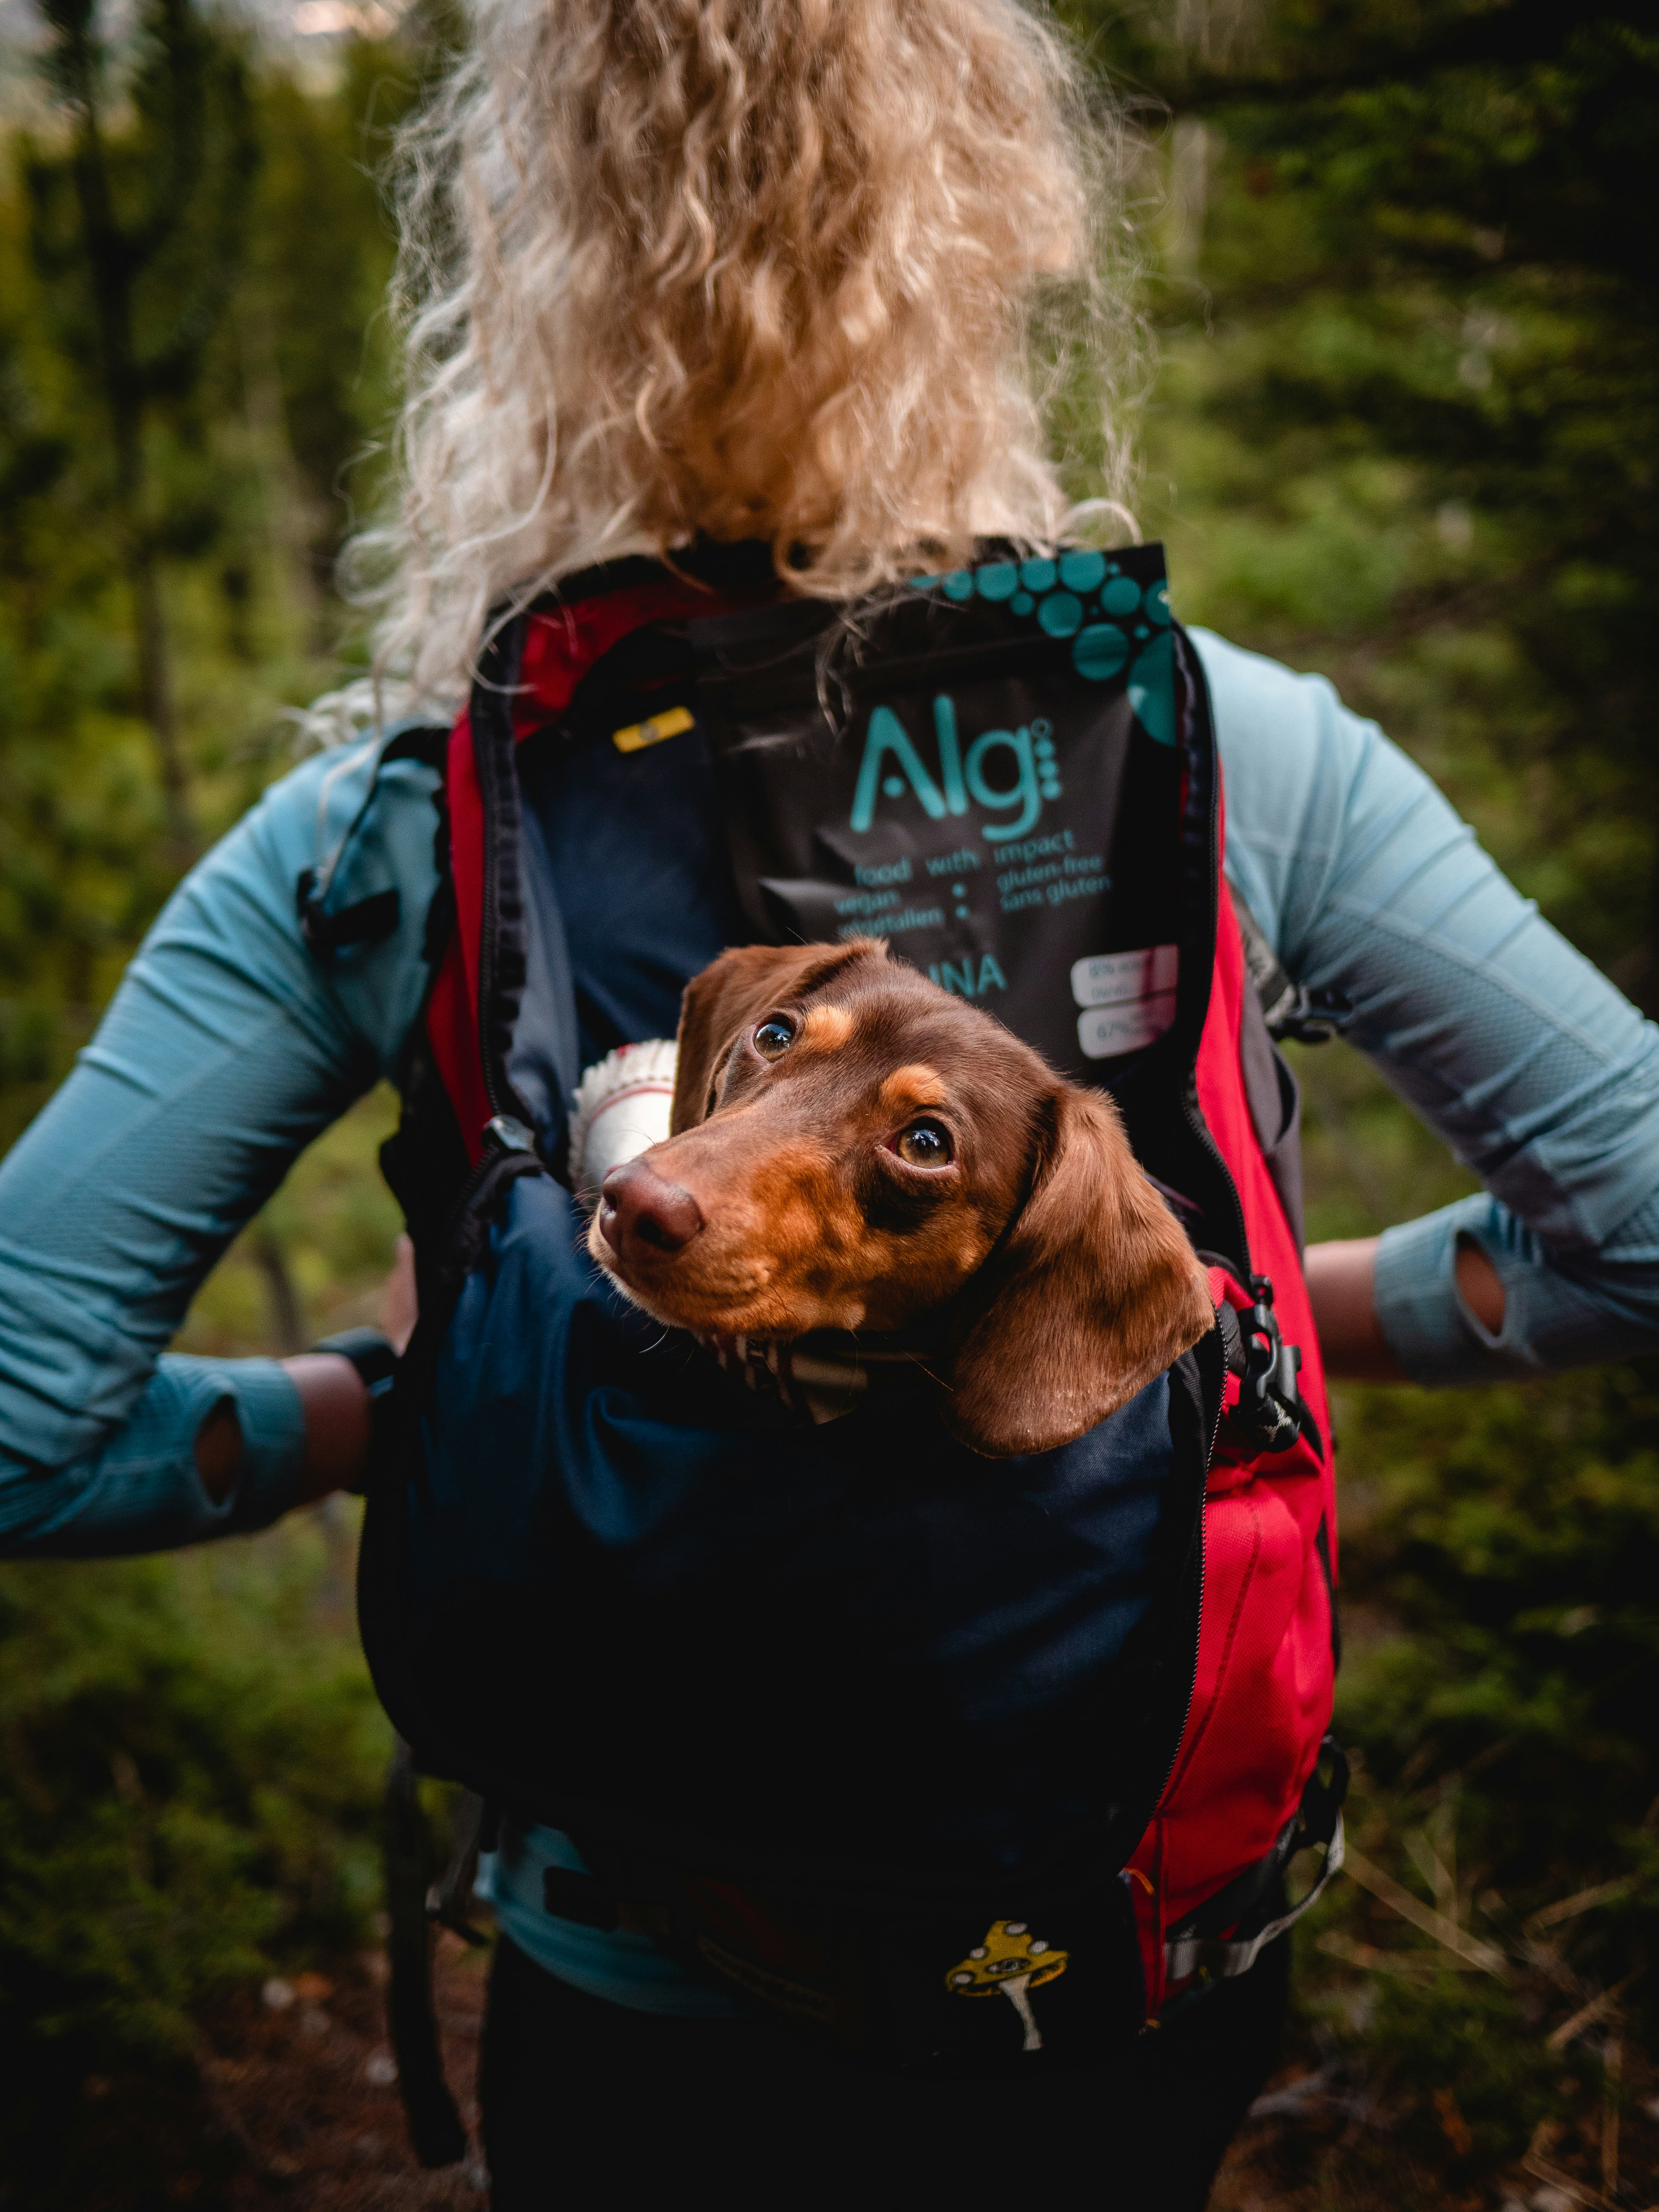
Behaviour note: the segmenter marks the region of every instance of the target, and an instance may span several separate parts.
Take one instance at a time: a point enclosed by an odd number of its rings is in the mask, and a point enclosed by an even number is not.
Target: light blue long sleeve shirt
[[[382,1075],[397,1080],[427,981],[422,933],[434,887],[434,770],[370,743],[310,758],[283,780],[191,874],[157,921],[71,1076],[0,1165],[0,1548],[15,1554],[93,1555],[167,1548],[269,1523],[293,1504],[303,1440],[297,1394],[277,1364],[168,1356],[165,1350],[205,1273],[308,1143]],[[1659,1032],[1517,895],[1428,780],[1376,726],[1345,710],[1330,686],[1199,632],[1226,779],[1228,871],[1295,980],[1347,992],[1357,1011],[1350,1037],[1486,1186],[1486,1192],[1383,1235],[1376,1301],[1385,1337],[1419,1382],[1474,1383],[1649,1350],[1659,1344]],[[316,963],[298,928],[295,885],[307,868],[328,883],[331,907],[395,889],[399,922],[387,940]],[[239,1413],[245,1448],[234,1494],[216,1505],[198,1480],[192,1443],[206,1412],[228,1398]],[[1473,1236],[1493,1261],[1507,1293],[1503,1332],[1493,1338],[1464,1305],[1454,1278],[1458,1235]]]

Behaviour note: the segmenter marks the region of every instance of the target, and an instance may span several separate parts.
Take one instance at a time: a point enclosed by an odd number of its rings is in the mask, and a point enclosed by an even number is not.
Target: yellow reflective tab
[[[640,723],[615,730],[611,740],[618,750],[625,753],[639,750],[694,727],[695,717],[687,708],[681,706],[666,710]]]

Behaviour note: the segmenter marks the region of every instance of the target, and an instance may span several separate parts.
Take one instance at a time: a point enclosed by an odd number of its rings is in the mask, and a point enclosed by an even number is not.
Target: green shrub
[[[116,1563],[15,1563],[0,1568],[0,2047],[18,2057],[0,2078],[7,2178],[36,2171],[88,2079],[138,2077],[165,2106],[189,2095],[199,2008],[228,1985],[362,1944],[381,1894],[374,1820],[389,1737],[356,1649],[345,1570],[353,1530],[314,1513],[270,1532],[173,1559]]]

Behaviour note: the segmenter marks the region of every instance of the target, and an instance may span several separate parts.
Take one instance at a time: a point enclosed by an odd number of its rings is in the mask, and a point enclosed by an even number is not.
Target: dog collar
[[[821,1330],[790,1340],[765,1340],[742,1335],[699,1334],[697,1340],[727,1373],[738,1376],[755,1395],[775,1400],[819,1425],[845,1417],[874,1395],[938,1386],[932,1365],[937,1348],[886,1336],[868,1336],[842,1330]]]

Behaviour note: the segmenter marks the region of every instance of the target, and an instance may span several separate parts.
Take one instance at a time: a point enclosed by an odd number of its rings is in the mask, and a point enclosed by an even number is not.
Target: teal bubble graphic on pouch
[[[1070,592],[1056,592],[1043,599],[1038,609],[1039,625],[1050,636],[1062,638],[1074,635],[1081,626],[1083,613],[1082,603]]]
[[[1127,693],[1132,710],[1146,735],[1164,747],[1176,744],[1170,611],[1166,581],[1159,577],[1145,587],[1099,551],[1073,548],[1054,559],[1004,560],[910,580],[910,588],[921,592],[939,591],[958,604],[977,598],[1026,618],[1034,613],[1043,633],[1058,641],[1070,639],[1073,665],[1086,681],[1106,684],[1129,669]],[[1051,743],[1038,745],[1036,763],[1045,799],[1060,795]],[[1098,592],[1098,609],[1117,620],[1090,622],[1083,598]],[[881,785],[887,796],[898,797],[906,786],[890,775]],[[1006,733],[994,732],[1000,741],[1008,742]]]
[[[1172,747],[1176,742],[1176,719],[1173,680],[1173,643],[1168,629],[1156,633],[1138,656],[1131,671],[1127,693],[1133,710],[1146,735],[1160,744]]]
[[[1105,682],[1120,674],[1129,655],[1129,642],[1123,631],[1109,623],[1088,626],[1075,638],[1072,651],[1073,662],[1079,673],[1089,681]]]
[[[1104,554],[1091,550],[1073,550],[1063,555],[1059,563],[1059,580],[1068,591],[1080,594],[1090,594],[1100,586],[1106,575],[1106,562]]]

